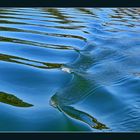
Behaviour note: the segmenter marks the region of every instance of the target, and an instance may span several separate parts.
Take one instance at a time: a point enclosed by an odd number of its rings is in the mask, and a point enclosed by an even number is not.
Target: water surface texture
[[[80,131],[103,132],[138,131],[140,131],[140,15],[140,8],[0,8],[0,131],[62,131]]]

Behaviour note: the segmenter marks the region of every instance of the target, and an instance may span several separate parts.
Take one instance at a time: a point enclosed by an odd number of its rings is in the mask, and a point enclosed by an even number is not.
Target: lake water
[[[140,8],[0,8],[0,131],[43,131],[47,132],[54,131],[76,131],[105,132],[140,131],[140,15]]]

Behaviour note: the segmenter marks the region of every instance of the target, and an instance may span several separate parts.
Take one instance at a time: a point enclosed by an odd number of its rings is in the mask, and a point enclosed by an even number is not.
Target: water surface
[[[140,8],[0,8],[0,113],[0,131],[82,131],[105,132],[136,131],[140,131],[140,15]]]

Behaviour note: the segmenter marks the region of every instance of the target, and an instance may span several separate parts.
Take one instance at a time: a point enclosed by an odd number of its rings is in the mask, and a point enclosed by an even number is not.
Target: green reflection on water
[[[0,102],[8,104],[13,106],[22,107],[30,107],[34,105],[27,103],[23,101],[17,97],[11,94],[6,93],[2,92],[0,92]]]
[[[52,69],[56,68],[60,68],[62,65],[63,64],[53,63],[39,62],[32,60],[27,59],[14,56],[7,55],[1,54],[0,55],[0,60],[7,61],[8,62],[12,62],[16,63],[23,64],[39,68]]]

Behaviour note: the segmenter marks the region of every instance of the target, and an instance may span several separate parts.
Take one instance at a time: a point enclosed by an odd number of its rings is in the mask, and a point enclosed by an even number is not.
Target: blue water
[[[140,15],[140,8],[0,8],[0,131],[46,131],[44,132],[57,131],[61,132],[68,131],[107,132],[140,131]]]

